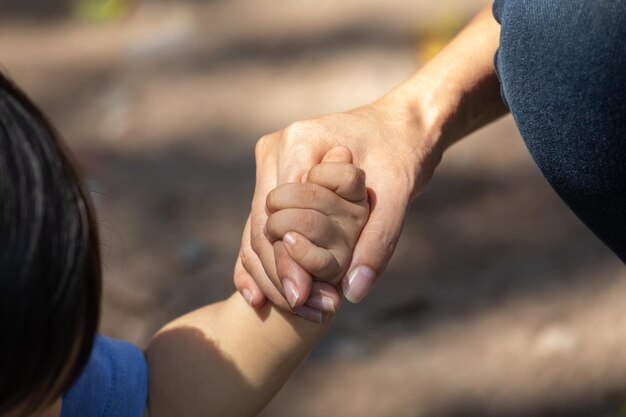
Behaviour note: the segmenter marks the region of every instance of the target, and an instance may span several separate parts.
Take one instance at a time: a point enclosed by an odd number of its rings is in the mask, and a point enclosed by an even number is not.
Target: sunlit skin
[[[493,63],[494,54],[499,44],[500,26],[495,20],[489,4],[438,54],[423,66],[409,79],[375,102],[347,112],[330,114],[293,123],[284,129],[265,136],[258,143],[256,149],[257,180],[250,218],[251,227],[244,232],[241,249],[245,269],[235,275],[235,284],[239,291],[249,294],[253,305],[260,306],[267,300],[284,309],[289,309],[290,305],[281,292],[281,283],[272,267],[275,263],[272,245],[263,232],[268,216],[265,203],[267,196],[278,184],[296,182],[334,146],[345,146],[352,151],[355,165],[366,173],[366,184],[371,191],[373,209],[355,248],[350,266],[342,281],[343,293],[350,302],[358,302],[364,299],[384,270],[395,249],[409,205],[427,185],[444,152],[450,145],[504,114],[507,110],[501,98],[499,84]],[[292,276],[299,295],[296,305],[306,304],[311,290],[311,276],[301,273]],[[315,277],[318,281],[326,278]]]
[[[278,391],[321,338],[332,322],[332,317],[318,315],[312,323],[290,312],[281,311],[269,303],[257,311],[236,292],[226,300],[196,310],[169,323],[155,335],[146,352],[149,371],[149,392],[145,417],[203,417],[209,415],[237,417],[257,415]],[[294,194],[277,192],[271,201],[276,217],[272,220],[270,233],[275,234],[292,224],[307,223],[312,210],[319,210],[316,219],[322,229],[316,227],[300,230],[299,242],[321,245],[313,251],[321,256],[315,263],[316,267],[329,271],[336,266],[339,271],[345,269],[351,252],[369,212],[362,173],[350,163],[351,153],[345,148],[330,153],[326,161],[318,166],[307,183],[294,184]],[[61,400],[57,399],[53,404],[29,416],[23,416],[23,408],[1,417],[58,417],[61,411]],[[325,299],[338,311],[341,301],[339,297],[329,294]],[[309,258],[297,256],[298,250],[295,246],[292,253],[305,264]],[[328,240],[319,240],[319,229],[328,234]],[[317,189],[314,200],[308,191],[312,188]],[[331,285],[325,284],[319,293],[323,294]],[[243,268],[239,262],[235,270]],[[349,196],[352,200],[346,200],[342,195]],[[299,192],[300,187],[307,192]]]
[[[147,351],[147,358],[150,371],[150,390],[148,412],[151,417],[170,417],[176,415],[188,417],[223,416],[255,416],[276,393],[323,335],[332,321],[329,317],[321,323],[311,322],[289,312],[284,312],[269,303],[259,310],[254,309],[237,293],[226,300],[197,310],[170,323],[157,333]],[[351,155],[344,150],[336,153],[330,152],[327,160],[316,168],[318,172],[305,184],[295,184],[296,189],[318,185],[318,193],[311,201],[309,192],[277,193],[273,201],[274,209],[284,208],[286,212],[272,221],[270,234],[295,223],[307,224],[311,210],[330,209],[334,214],[321,214],[316,218],[334,238],[318,252],[327,254],[318,265],[323,268],[338,260],[342,269],[348,265],[344,254],[351,252],[368,214],[364,181],[360,171],[350,163]],[[320,244],[317,225],[301,231],[303,239]],[[359,194],[357,201],[347,200],[334,190],[342,190],[348,195]],[[345,170],[351,171],[356,175],[336,176],[338,164]],[[327,299],[339,310],[340,297],[331,295]],[[236,264],[236,272],[242,268],[241,262]]]
[[[447,147],[505,112],[493,66],[493,55],[498,44],[499,28],[487,7],[440,53],[411,78],[375,103],[349,112],[330,115],[292,125],[289,129],[266,136],[257,147],[257,182],[251,215],[243,234],[241,252],[235,268],[235,284],[255,310],[238,293],[224,301],[199,309],[171,322],[156,334],[146,353],[150,373],[149,402],[145,416],[166,417],[181,415],[187,417],[256,415],[276,393],[330,326],[330,318],[319,324],[294,315],[277,274],[280,270],[299,271],[295,281],[299,286],[295,306],[306,304],[310,293],[332,301],[318,304],[328,311],[336,311],[340,305],[339,291],[329,285],[310,284],[313,277],[335,283],[338,275],[327,271],[348,270],[366,264],[379,277],[393,253],[408,205],[424,188]],[[272,224],[269,240],[266,228],[268,217],[267,196],[278,184],[297,183],[335,146],[345,146],[352,151],[354,164],[366,173],[366,184],[376,198],[368,220],[357,211],[346,213],[342,220],[355,222],[350,227],[337,229],[345,235],[335,242],[356,242],[350,265],[310,272],[275,247],[285,229],[279,224]],[[60,398],[32,416],[22,416],[17,410],[1,417],[58,417],[62,406]],[[301,202],[292,213],[295,218],[280,218],[287,225],[309,221],[304,209],[310,202]],[[351,301],[361,301],[367,294],[371,285],[351,292]],[[343,248],[330,256],[321,255],[330,262],[346,262]],[[292,256],[305,263],[302,253],[291,247]],[[318,236],[296,236],[302,248],[303,237],[313,242]],[[358,236],[354,234],[366,220],[365,229]],[[327,200],[328,206],[342,206]]]

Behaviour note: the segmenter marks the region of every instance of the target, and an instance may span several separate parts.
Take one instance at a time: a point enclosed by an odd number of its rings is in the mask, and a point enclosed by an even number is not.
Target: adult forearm
[[[458,140],[503,115],[508,111],[501,98],[498,81],[493,64],[493,58],[499,43],[500,27],[493,17],[490,6],[485,8],[438,54],[417,71],[415,75],[384,97],[382,101],[401,103],[408,108],[408,113],[414,117],[420,133],[416,138],[423,143],[424,137],[431,137],[442,151]]]
[[[272,248],[264,233],[267,219],[266,196],[278,184],[297,182],[334,146],[345,146],[353,152],[355,165],[366,173],[366,183],[376,201],[355,248],[348,274],[342,282],[343,292],[351,302],[358,302],[367,296],[374,283],[382,274],[393,253],[401,232],[407,208],[428,184],[445,150],[456,141],[505,113],[506,109],[500,97],[499,85],[493,65],[493,57],[499,43],[500,28],[488,6],[453,40],[435,57],[421,68],[414,76],[374,103],[346,112],[331,114],[291,124],[288,128],[263,137],[256,146],[257,180],[249,227],[243,234],[241,255],[246,272],[235,273],[235,281],[238,289],[249,296],[252,305],[262,305],[265,297],[288,310],[288,305],[280,291],[281,286],[273,267],[276,262]],[[299,285],[300,300],[308,298],[308,287]]]

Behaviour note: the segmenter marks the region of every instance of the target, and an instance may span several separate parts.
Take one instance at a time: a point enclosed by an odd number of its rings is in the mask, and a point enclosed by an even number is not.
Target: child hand
[[[295,293],[288,260],[285,259],[285,253],[303,269],[319,281],[338,284],[349,266],[354,248],[362,229],[368,220],[369,208],[363,172],[352,164],[352,154],[346,147],[337,147],[328,152],[321,163],[310,170],[304,182],[281,185],[269,193],[266,204],[269,216],[266,227],[268,237],[274,242],[277,273],[283,287],[283,292],[293,307],[299,303],[299,294]],[[328,310],[327,306],[312,305],[309,301],[309,306],[323,310]]]

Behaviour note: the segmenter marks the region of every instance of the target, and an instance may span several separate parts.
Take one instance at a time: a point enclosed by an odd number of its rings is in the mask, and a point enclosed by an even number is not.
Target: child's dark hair
[[[97,230],[88,196],[76,171],[54,130],[34,104],[10,81],[0,73],[0,415],[19,406],[27,412],[35,410],[62,393],[78,376],[89,358],[99,320],[99,303],[101,288],[101,274]]]

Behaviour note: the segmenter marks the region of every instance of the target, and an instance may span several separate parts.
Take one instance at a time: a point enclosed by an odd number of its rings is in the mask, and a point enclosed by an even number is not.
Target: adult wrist
[[[427,154],[438,163],[443,153],[448,146],[451,139],[444,128],[451,112],[450,95],[444,95],[431,83],[421,78],[418,73],[380,99],[377,104],[382,105],[387,113],[391,115],[396,122],[401,124],[402,134],[396,139],[401,140],[418,154]]]
[[[427,140],[430,145],[441,154],[450,146],[467,133],[467,124],[460,112],[460,104],[463,98],[460,92],[449,84],[444,83],[441,79],[432,77],[425,71],[420,71],[399,87],[400,94],[405,97],[407,110],[414,114],[415,122],[419,124],[421,138],[414,138],[414,140],[421,141]]]
[[[442,152],[458,140],[503,115],[508,111],[501,98],[499,82],[493,64],[493,57],[499,43],[500,26],[493,18],[490,6],[486,6],[459,35],[448,44],[442,51],[420,68],[415,75],[389,94],[405,102],[405,107],[414,114],[422,130],[422,137],[427,138],[432,146]]]

